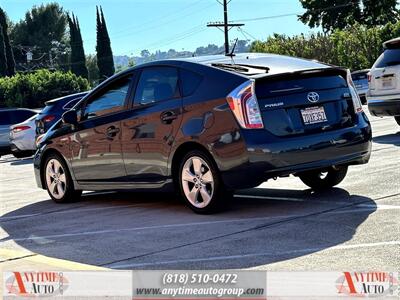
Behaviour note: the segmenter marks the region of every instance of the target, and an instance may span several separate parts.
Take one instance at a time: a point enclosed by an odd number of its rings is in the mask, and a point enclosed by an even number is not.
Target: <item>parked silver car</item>
[[[0,156],[6,155],[11,153],[11,149],[9,140],[10,132],[10,126],[20,123],[26,120],[36,114],[37,114],[37,111],[29,109],[21,108],[2,108],[0,111]]]
[[[32,156],[36,150],[36,120],[37,114],[27,120],[21,123],[14,125],[10,126],[10,145],[12,154],[17,158],[20,158]]]

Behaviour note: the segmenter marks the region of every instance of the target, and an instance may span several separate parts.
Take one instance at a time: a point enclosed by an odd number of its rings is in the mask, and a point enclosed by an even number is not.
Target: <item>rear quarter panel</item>
[[[248,159],[247,157],[245,144],[241,134],[239,126],[226,101],[226,96],[234,89],[248,79],[238,75],[211,67],[200,65],[190,64],[182,67],[203,75],[203,79],[200,85],[197,89],[194,94],[183,98],[183,117],[181,127],[176,136],[169,160],[170,172],[173,157],[177,149],[182,145],[186,143],[191,142],[199,144],[208,150],[212,155],[218,167],[221,171],[225,171],[242,164]]]

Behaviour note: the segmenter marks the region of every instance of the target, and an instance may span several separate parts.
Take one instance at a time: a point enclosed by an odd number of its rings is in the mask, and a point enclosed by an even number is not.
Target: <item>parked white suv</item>
[[[369,78],[369,89],[367,94],[368,108],[371,114],[379,117],[386,116],[394,116],[400,126],[400,38],[396,38],[383,43],[384,51],[371,68]]]

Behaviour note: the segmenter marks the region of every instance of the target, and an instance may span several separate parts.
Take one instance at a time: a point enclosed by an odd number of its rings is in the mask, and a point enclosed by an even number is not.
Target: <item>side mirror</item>
[[[74,110],[69,110],[62,115],[62,119],[63,123],[73,125],[77,125],[78,123],[77,112]]]

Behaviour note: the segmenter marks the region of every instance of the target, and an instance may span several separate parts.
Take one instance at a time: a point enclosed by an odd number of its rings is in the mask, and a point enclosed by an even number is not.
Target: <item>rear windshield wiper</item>
[[[236,71],[242,73],[254,73],[253,70],[253,69],[257,70],[261,70],[264,72],[256,72],[259,73],[269,73],[267,72],[271,69],[270,68],[263,66],[252,65],[242,64],[235,64],[217,63],[212,63],[211,65],[215,67],[231,70]]]

